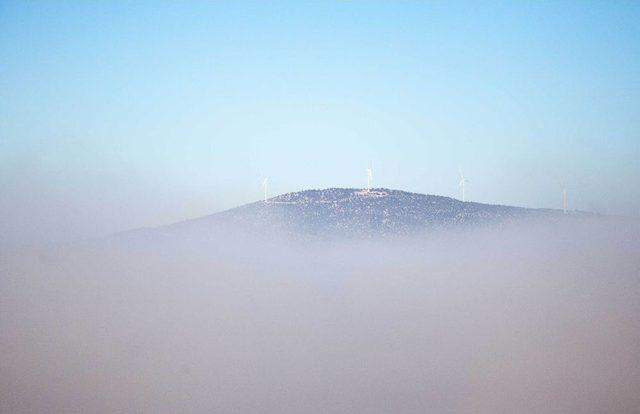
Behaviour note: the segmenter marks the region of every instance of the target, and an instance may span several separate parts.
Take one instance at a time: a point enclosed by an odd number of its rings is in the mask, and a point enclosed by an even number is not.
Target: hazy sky
[[[466,192],[469,200],[536,207],[560,207],[562,186],[567,186],[571,208],[640,216],[640,2],[485,3],[421,2],[279,2],[274,4],[229,2],[0,2],[0,9],[0,230],[4,242],[89,236],[141,226],[162,224],[209,213],[261,198],[261,177],[269,175],[273,194],[309,188],[365,186],[367,163],[374,161],[374,185],[458,197],[458,167],[470,181]]]

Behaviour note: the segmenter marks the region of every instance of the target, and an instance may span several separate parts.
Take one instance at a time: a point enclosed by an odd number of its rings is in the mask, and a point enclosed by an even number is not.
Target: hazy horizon
[[[221,2],[135,2],[83,3],[3,1],[0,5],[0,201],[0,231],[4,244],[76,239],[197,217],[260,199],[262,178],[269,176],[271,195],[311,188],[364,187],[366,167],[374,162],[374,186],[459,198],[458,168],[469,178],[468,199],[476,202],[546,208],[562,208],[562,188],[567,188],[570,209],[640,217],[640,81],[640,5],[633,2],[602,3],[354,2],[299,3]]]
[[[192,217],[187,217],[174,221],[114,230],[80,237],[66,237],[49,239],[41,238],[36,240],[7,243],[0,243],[0,248],[11,250],[31,249],[64,247],[68,243],[78,243],[106,241],[116,237],[140,230],[157,228],[158,229],[166,228],[215,216],[226,211],[248,206],[249,204],[262,203],[263,199],[261,198],[238,206],[234,206]],[[592,212],[568,208],[567,214],[579,214],[576,218],[580,219],[582,213],[588,213],[583,219],[587,218],[589,214],[594,214],[593,218],[599,217],[625,221],[630,219],[629,224],[640,223],[637,217],[631,217],[619,215],[603,215]],[[269,199],[289,194],[303,193],[309,191],[317,191],[341,189],[367,191],[366,187],[333,187],[325,189],[307,189],[279,194],[268,194]],[[493,206],[519,207],[531,210],[548,210],[563,213],[562,208],[551,208],[504,205],[492,203],[479,203],[484,205]],[[380,187],[372,187],[370,191],[383,190],[389,190],[412,194],[422,194],[398,189],[391,189]],[[424,194],[430,196],[452,198],[460,202],[460,198],[430,194]],[[473,229],[477,225],[469,223],[468,228]],[[239,228],[235,230],[241,234],[244,230]],[[478,203],[471,200],[467,200],[468,203]],[[303,237],[315,238],[308,234]],[[222,227],[216,231],[224,231]],[[534,219],[535,224],[540,219]],[[556,219],[561,218],[559,215]]]

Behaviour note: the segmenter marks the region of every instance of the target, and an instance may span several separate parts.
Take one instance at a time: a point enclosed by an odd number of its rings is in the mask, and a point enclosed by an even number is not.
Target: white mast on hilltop
[[[264,200],[265,204],[267,202],[268,194],[268,177],[266,178],[264,178],[262,185],[263,190],[264,192]]]
[[[366,169],[367,175],[367,191],[368,193],[371,189],[372,180],[373,176],[373,164],[371,161],[370,167]]]
[[[466,200],[465,188],[465,184],[469,182],[467,179],[465,179],[463,174],[461,170],[459,170],[460,175],[460,179],[461,178],[458,186],[461,188],[462,192],[462,201],[465,202]]]
[[[563,190],[563,210],[564,214],[567,214],[567,205],[568,207],[567,200],[567,190],[565,187]]]

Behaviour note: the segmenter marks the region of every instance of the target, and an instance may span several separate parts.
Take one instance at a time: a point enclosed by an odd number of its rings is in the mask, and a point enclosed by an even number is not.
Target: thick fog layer
[[[181,244],[127,243],[126,239],[57,249],[4,253],[0,263],[0,412],[17,413],[562,413],[636,413],[640,405],[640,233],[637,223],[589,221],[560,225],[527,225],[438,234],[427,237],[383,242],[329,243],[259,241],[223,236],[207,243]]]

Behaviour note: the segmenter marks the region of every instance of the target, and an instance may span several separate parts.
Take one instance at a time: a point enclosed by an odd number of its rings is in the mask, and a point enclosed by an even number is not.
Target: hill
[[[407,235],[440,229],[483,224],[498,225],[524,219],[562,217],[562,212],[558,210],[528,208],[467,202],[443,196],[421,194],[382,188],[368,190],[358,189],[330,188],[321,190],[308,190],[284,194],[262,201],[252,203],[207,216],[162,227],[155,229],[167,234],[185,233],[202,235],[211,232],[225,231],[257,233],[267,235],[271,232],[326,238],[366,238]],[[571,212],[570,216],[583,215],[587,213]]]

